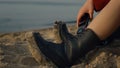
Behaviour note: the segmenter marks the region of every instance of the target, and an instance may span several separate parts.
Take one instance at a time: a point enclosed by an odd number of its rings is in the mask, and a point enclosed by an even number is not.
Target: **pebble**
[[[0,60],[4,59],[4,56],[0,56]]]
[[[109,56],[112,56],[114,54],[110,53]]]
[[[114,58],[117,58],[117,55],[114,55]]]

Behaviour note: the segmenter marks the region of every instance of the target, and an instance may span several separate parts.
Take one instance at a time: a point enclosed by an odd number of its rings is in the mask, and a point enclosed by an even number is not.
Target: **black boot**
[[[46,58],[50,60],[59,68],[63,68],[70,67],[71,66],[68,59],[67,58],[65,51],[65,47],[66,45],[64,43],[58,44],[46,41],[47,40],[44,40],[38,32],[34,32],[33,35],[34,38],[37,45],[41,52],[42,54],[43,52],[43,54]]]
[[[63,68],[65,67],[69,67],[75,63],[78,59],[83,57],[91,50],[95,48],[97,42],[98,44],[100,40],[99,39],[96,35],[92,30],[88,29],[84,31],[80,34],[76,36],[70,35],[72,34],[65,32],[67,31],[62,31],[61,30],[64,30],[65,27],[66,29],[66,26],[65,26],[60,29],[63,38],[63,43],[59,44],[51,43],[53,42],[48,42],[41,37],[39,33],[33,33],[33,35],[38,46],[43,54],[48,58],[54,62],[52,63],[54,63],[59,67]]]
[[[66,48],[66,52],[68,53],[66,53],[70,62],[72,63],[70,64],[74,64],[75,61],[76,63],[76,59],[84,57],[87,53],[96,47],[96,44],[97,46],[100,42],[100,39],[98,37],[91,29],[87,29],[80,33],[75,36],[74,36],[71,34],[69,32],[67,28],[65,23],[61,23],[57,24],[60,25],[57,27],[61,28],[59,30],[60,36],[61,38],[64,42],[65,43],[67,44]]]

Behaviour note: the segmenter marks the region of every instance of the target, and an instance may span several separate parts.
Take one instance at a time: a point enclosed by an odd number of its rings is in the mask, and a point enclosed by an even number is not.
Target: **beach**
[[[36,45],[36,44],[32,38],[32,32],[39,32],[42,36],[44,38],[49,41],[51,41],[55,43],[60,43],[61,41],[58,36],[58,32],[55,26],[53,26],[53,27],[41,29],[35,30],[24,31],[20,32],[6,33],[1,33],[0,36],[0,68],[58,68],[49,60],[48,60],[40,53],[39,48],[35,47]],[[85,62],[79,63],[76,65],[74,65],[70,68],[120,68],[120,40],[115,40],[117,41],[113,41],[113,43],[106,47],[97,48],[93,50],[89,53],[84,61]],[[75,25],[69,25],[68,27],[70,32],[74,35],[76,34],[76,29]]]
[[[68,24],[67,25],[68,29],[71,34],[76,35],[77,28],[75,24],[76,18],[78,12],[80,7],[84,4],[85,0],[75,0],[77,1],[71,0],[49,0],[51,1],[45,0],[1,0],[0,3],[0,68],[57,68],[54,63],[47,58],[41,53],[39,48],[38,48],[32,35],[33,32],[39,32],[40,34],[45,40],[56,43],[61,43],[62,41],[59,36],[59,32],[57,28],[56,24],[53,24],[54,21],[63,21]],[[71,68],[120,68],[120,39],[116,39],[112,41],[110,42],[112,43],[103,46],[99,46],[93,50],[88,53],[82,60],[82,63],[78,58],[78,63],[72,66]]]

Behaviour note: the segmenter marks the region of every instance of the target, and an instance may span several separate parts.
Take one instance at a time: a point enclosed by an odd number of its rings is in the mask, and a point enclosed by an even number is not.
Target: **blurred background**
[[[34,29],[38,29],[43,28],[52,27],[54,22],[57,20],[58,21],[65,21],[65,22],[67,21],[72,22],[70,21],[75,21],[76,19],[77,14],[81,6],[84,4],[85,0],[0,0],[0,33],[16,32],[20,31],[24,31]],[[71,23],[74,24],[76,23]]]

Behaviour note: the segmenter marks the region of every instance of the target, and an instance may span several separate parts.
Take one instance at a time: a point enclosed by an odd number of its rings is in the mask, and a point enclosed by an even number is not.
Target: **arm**
[[[78,13],[77,20],[77,28],[80,24],[80,23],[82,16],[86,13],[88,13],[91,19],[93,18],[93,14],[94,10],[97,12],[101,10],[107,5],[110,0],[87,0],[86,2],[79,11]]]
[[[83,6],[81,8],[78,13],[77,20],[77,28],[80,24],[80,23],[82,16],[84,16],[85,13],[88,13],[91,19],[93,18],[93,14],[94,10],[93,0],[87,0]]]

